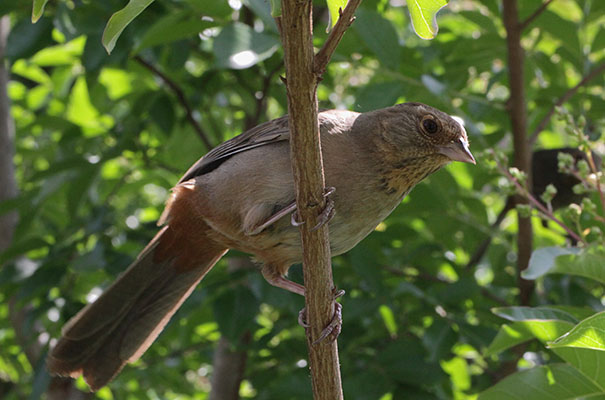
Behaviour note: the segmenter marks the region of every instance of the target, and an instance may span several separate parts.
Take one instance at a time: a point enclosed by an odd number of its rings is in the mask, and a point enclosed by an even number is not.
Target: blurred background
[[[48,2],[42,18],[32,25],[30,1],[4,0],[0,3],[1,26],[0,129],[0,399],[234,399],[309,399],[311,395],[304,330],[296,323],[304,299],[268,285],[246,256],[232,251],[213,269],[140,361],[125,368],[111,385],[91,395],[83,382],[48,377],[43,359],[64,323],[126,268],[157,230],[156,223],[170,190],[187,168],[214,146],[258,124],[286,113],[283,54],[268,0],[157,0],[126,28],[109,56],[100,41],[109,16],[126,5],[124,1],[59,0]],[[339,343],[345,397],[351,399],[469,399],[516,371],[561,360],[538,341],[487,351],[505,321],[492,307],[560,305],[602,312],[603,285],[568,275],[546,275],[535,285],[518,279],[519,265],[517,212],[510,210],[511,179],[497,169],[488,150],[495,149],[506,167],[519,157],[512,131],[508,52],[502,0],[453,0],[438,15],[439,33],[433,41],[421,40],[413,31],[404,0],[365,0],[329,65],[318,91],[320,107],[367,111],[407,101],[423,102],[464,119],[478,165],[452,164],[420,183],[386,221],[349,253],[333,259],[335,285],[348,293],[342,299],[344,324]],[[522,102],[527,118],[525,151],[583,145],[602,153],[605,109],[605,2],[601,0],[555,0],[537,14],[542,0],[519,1],[519,22],[527,21],[519,42],[525,52]],[[578,199],[580,214],[561,209],[553,212],[587,242],[602,244],[603,213],[597,192],[586,194],[596,208],[590,213]],[[568,246],[568,233],[552,222],[546,223],[534,212],[530,220],[532,248]],[[318,49],[327,36],[328,13],[324,1],[315,1],[315,39]],[[292,267],[290,278],[302,282],[301,266]],[[554,105],[564,105],[565,111],[555,112]]]

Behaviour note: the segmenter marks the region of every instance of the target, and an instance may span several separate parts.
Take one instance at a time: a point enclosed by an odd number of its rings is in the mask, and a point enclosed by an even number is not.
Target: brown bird
[[[63,327],[63,336],[48,356],[47,365],[52,374],[75,377],[82,375],[93,391],[104,386],[129,362],[137,360],[153,342],[175,312],[209,270],[230,248],[252,254],[262,265],[262,274],[269,283],[301,295],[305,293],[304,287],[285,278],[289,266],[302,261],[299,229],[292,225],[290,216],[295,210],[295,194],[290,162],[288,118],[284,116],[253,128],[215,148],[193,165],[174,188],[159,223],[163,227],[132,264],[94,303],[88,305]],[[417,183],[451,161],[476,163],[468,147],[468,139],[463,126],[443,112],[421,103],[407,103],[367,113],[333,110],[320,112],[319,118],[326,185],[336,189],[331,196],[336,212],[329,224],[332,255],[342,254],[352,248],[386,218]]]

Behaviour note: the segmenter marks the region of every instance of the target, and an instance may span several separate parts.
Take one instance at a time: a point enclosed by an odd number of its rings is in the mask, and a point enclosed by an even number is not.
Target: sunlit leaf
[[[329,28],[333,27],[337,22],[340,16],[340,11],[344,9],[347,3],[347,0],[327,0],[328,7],[330,19]]]
[[[36,23],[41,17],[43,14],[45,6],[48,1],[49,0],[34,0],[33,2],[32,15],[31,19],[32,23]]]
[[[497,354],[511,347],[529,340],[533,338],[532,334],[522,322],[514,322],[516,323],[502,325],[496,336],[484,354],[487,356]]]
[[[410,14],[413,27],[417,35],[424,39],[432,39],[437,35],[438,27],[436,20],[436,15],[440,9],[447,5],[447,0],[408,0],[407,3]]]
[[[155,0],[130,0],[126,6],[112,15],[107,24],[103,33],[102,42],[108,53],[111,53],[119,37],[128,24],[129,24],[146,8]]]
[[[502,307],[491,309],[495,314],[503,318],[513,321],[542,320],[557,320],[570,322],[574,324],[579,321],[571,314],[555,308],[547,307]]]
[[[549,344],[551,348],[566,347],[574,347],[605,351],[605,312],[600,312],[582,321],[574,327],[570,332]]]

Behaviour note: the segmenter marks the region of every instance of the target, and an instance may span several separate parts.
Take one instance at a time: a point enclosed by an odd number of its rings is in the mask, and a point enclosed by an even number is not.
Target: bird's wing
[[[195,163],[185,174],[180,180],[179,184],[217,168],[224,161],[235,154],[257,147],[285,140],[289,140],[288,117],[286,116],[274,120],[266,122],[251,129],[229,140],[214,148]]]

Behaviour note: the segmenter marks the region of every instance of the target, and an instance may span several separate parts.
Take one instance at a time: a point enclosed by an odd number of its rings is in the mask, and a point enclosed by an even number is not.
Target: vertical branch
[[[314,71],[314,53],[312,41],[312,0],[282,0],[283,14],[279,21],[285,55],[286,79],[288,102],[290,138],[290,151],[296,192],[298,216],[304,223],[301,227],[301,237],[303,252],[303,266],[307,320],[310,326],[307,332],[308,349],[314,399],[342,399],[342,393],[337,346],[336,341],[324,341],[317,344],[313,344],[334,316],[333,287],[328,229],[327,223],[315,231],[311,230],[318,222],[318,217],[326,205],[324,195],[324,179],[319,133],[317,95],[318,76]]]
[[[512,128],[514,152],[514,166],[527,174],[528,179],[531,179],[531,151],[527,133],[527,116],[524,87],[523,64],[523,50],[521,46],[521,40],[522,26],[519,22],[517,0],[503,0],[503,21],[507,34],[508,66],[510,91],[509,106],[509,112]],[[520,302],[523,306],[528,304],[533,290],[533,282],[522,279],[520,275],[528,266],[532,250],[532,231],[531,218],[521,217],[518,213],[518,234],[517,239],[518,255],[517,264],[518,284],[520,291]],[[527,200],[520,196],[515,197],[516,204],[526,204]],[[531,182],[527,185],[531,187]]]

